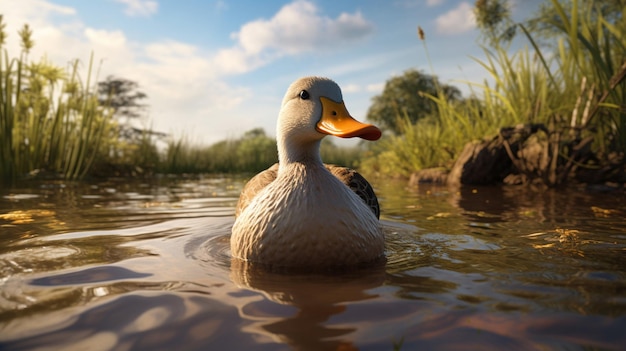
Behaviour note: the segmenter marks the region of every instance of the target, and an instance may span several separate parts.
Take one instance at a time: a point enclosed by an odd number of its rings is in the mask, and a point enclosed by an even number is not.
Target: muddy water
[[[518,188],[466,188],[459,190],[431,187],[408,189],[400,182],[374,181],[382,208],[382,218],[387,239],[387,266],[333,274],[315,275],[279,274],[256,270],[230,261],[228,243],[236,200],[245,178],[208,177],[197,179],[160,179],[149,182],[118,180],[96,183],[37,182],[0,190],[0,349],[179,350],[291,350],[492,349],[496,350],[603,349],[626,350],[626,196],[622,193],[577,191],[540,191]]]

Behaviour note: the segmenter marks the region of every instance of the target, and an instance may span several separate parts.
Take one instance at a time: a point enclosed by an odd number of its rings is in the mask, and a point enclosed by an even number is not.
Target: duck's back
[[[353,169],[334,165],[324,164],[327,170],[362,199],[375,215],[377,219],[380,217],[380,209],[377,197],[370,183],[361,175]],[[241,213],[249,204],[256,195],[277,178],[279,164],[275,163],[274,165],[256,175],[247,182],[240,195],[236,208],[235,216],[238,217]]]

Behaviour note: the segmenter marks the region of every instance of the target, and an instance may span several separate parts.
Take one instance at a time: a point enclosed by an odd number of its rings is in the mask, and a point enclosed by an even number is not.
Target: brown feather
[[[373,188],[367,180],[356,171],[350,168],[333,165],[324,164],[327,170],[347,186],[362,199],[378,218],[380,217],[380,209],[378,201]],[[241,212],[245,209],[256,195],[264,188],[276,179],[278,171],[278,162],[266,170],[259,173],[249,180],[243,189],[237,204],[235,216],[238,217]]]

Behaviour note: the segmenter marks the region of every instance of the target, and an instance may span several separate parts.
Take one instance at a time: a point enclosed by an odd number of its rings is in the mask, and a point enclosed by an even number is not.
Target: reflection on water
[[[310,274],[304,275],[268,272],[234,259],[231,263],[231,280],[240,287],[261,293],[265,298],[241,306],[240,312],[246,319],[258,321],[249,330],[255,333],[260,333],[272,336],[287,344],[300,347],[305,346],[311,350],[338,349],[349,344],[340,338],[356,331],[355,327],[328,324],[329,320],[336,315],[344,313],[347,309],[347,305],[376,298],[380,296],[369,291],[384,284],[385,272],[383,266],[353,272],[333,275],[329,274],[318,276]],[[276,315],[274,311],[276,305],[286,306],[284,315]]]
[[[387,243],[387,264],[381,266],[331,274],[303,274],[272,272],[229,258],[229,235],[242,178],[212,177],[197,179],[159,179],[148,183],[117,180],[93,184],[49,182],[27,184],[20,188],[0,190],[0,349],[181,350],[229,349],[281,350],[496,349],[624,349],[626,324],[626,196],[622,193],[538,191],[519,188],[464,188],[459,190],[431,187],[408,189],[401,184],[385,181],[378,188]]]

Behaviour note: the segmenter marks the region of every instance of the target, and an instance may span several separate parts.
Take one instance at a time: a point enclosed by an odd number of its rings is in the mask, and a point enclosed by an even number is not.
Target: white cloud
[[[178,65],[184,66],[199,58],[200,54],[199,49],[195,46],[171,40],[166,40],[158,42],[150,43],[143,45],[143,51],[148,58],[158,64],[175,66]]]
[[[285,55],[295,55],[308,52],[333,50],[344,46],[364,37],[373,30],[373,25],[362,17],[360,11],[353,14],[342,13],[335,19],[319,15],[317,7],[313,3],[302,0],[298,0],[284,6],[270,20],[260,19],[244,24],[239,31],[230,36],[238,42],[234,47],[222,50],[216,57],[216,64],[221,67],[223,72],[232,73],[242,73],[253,69]]]
[[[458,34],[469,31],[475,28],[476,26],[475,16],[473,12],[473,8],[471,4],[467,2],[462,2],[455,8],[440,16],[436,20],[436,27],[438,32],[442,34]]]
[[[25,2],[25,4],[18,4],[21,5],[29,5],[27,6],[15,6],[15,3],[11,4],[7,2],[0,4],[0,8],[2,8],[2,14],[5,15],[5,20],[9,17],[13,18],[15,17],[19,18],[28,17],[35,20],[41,20],[42,18],[52,14],[69,15],[75,15],[76,13],[75,9],[70,7],[50,3],[44,0],[30,0]]]
[[[360,85],[356,84],[345,84],[341,89],[343,93],[357,93],[362,91],[362,89]]]
[[[395,2],[395,5],[402,6],[400,7],[410,8],[420,6],[424,4],[425,3],[427,7],[432,7],[437,6],[443,4],[445,0],[400,0]]]
[[[445,1],[443,0],[426,0],[426,2],[427,6],[431,7],[440,5]]]
[[[124,35],[121,31],[114,31],[98,30],[90,28],[86,28],[84,32],[85,36],[89,41],[95,45],[100,45],[110,47],[124,47],[126,44],[126,39]]]
[[[232,47],[234,48],[223,49],[219,51],[213,60],[214,66],[217,67],[220,72],[224,74],[241,74],[255,69],[265,64],[271,60],[268,58],[263,58],[260,56],[251,55],[243,49],[239,47]]]
[[[53,26],[48,20],[49,17],[58,16],[66,18],[70,18],[76,14],[74,8],[49,3],[44,0],[26,0],[20,2],[0,1],[0,12],[3,16],[3,23],[6,25],[5,32],[8,36],[6,48],[10,54],[16,54],[20,51],[20,47],[17,32],[24,24],[28,24],[33,31],[33,38],[35,42],[35,48],[32,53],[39,52],[40,43],[46,45],[48,42],[59,43],[63,35],[61,30],[57,26]]]
[[[113,0],[119,3],[126,5],[124,12],[127,16],[133,17],[138,16],[148,17],[151,15],[156,13],[158,9],[158,2],[151,0]]]
[[[380,93],[384,90],[385,84],[386,83],[374,83],[366,86],[366,90],[371,93]]]

